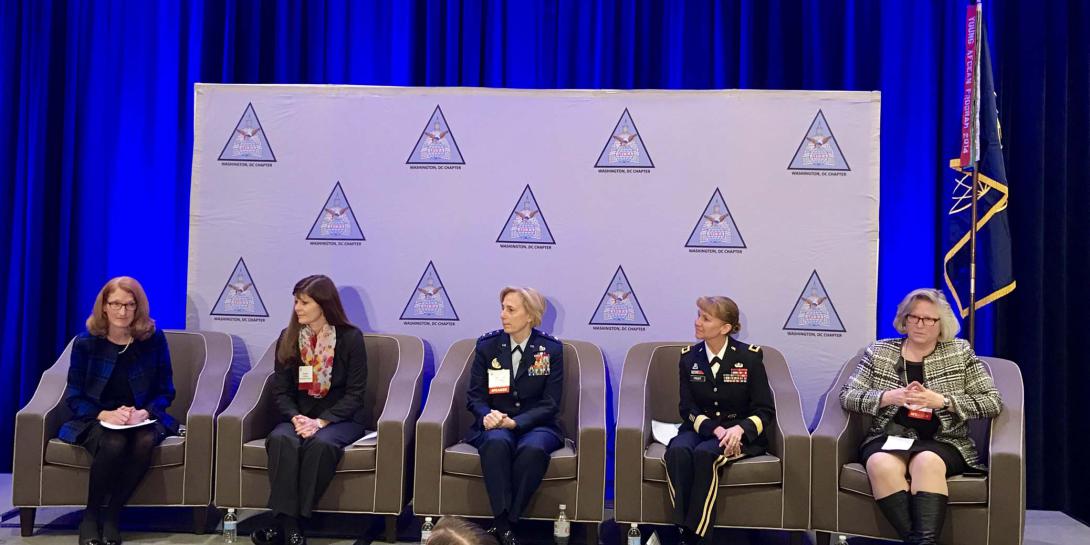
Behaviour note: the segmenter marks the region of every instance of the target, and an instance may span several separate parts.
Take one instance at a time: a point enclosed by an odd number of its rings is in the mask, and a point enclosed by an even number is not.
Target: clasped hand
[[[913,410],[918,410],[923,408],[938,409],[944,407],[944,400],[942,395],[928,389],[917,381],[914,381],[907,386],[901,388],[885,391],[882,396],[882,406],[894,405],[907,407]]]
[[[295,415],[291,420],[295,431],[301,438],[306,439],[311,437],[317,433],[325,424],[321,419],[314,419],[301,415]]]
[[[482,422],[485,430],[489,430],[498,428],[513,429],[515,428],[515,421],[509,417],[504,413],[494,409],[491,412],[485,415]]]
[[[111,411],[103,410],[98,414],[97,419],[103,422],[115,425],[132,425],[139,424],[145,421],[149,418],[149,413],[145,410],[127,406],[123,406]]]
[[[724,449],[724,455],[731,457],[741,454],[741,442],[744,431],[738,424],[729,428],[725,428],[719,425],[713,432],[719,441],[719,446]]]

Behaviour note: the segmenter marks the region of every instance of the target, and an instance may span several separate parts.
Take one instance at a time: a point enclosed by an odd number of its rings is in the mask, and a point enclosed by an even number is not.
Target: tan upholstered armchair
[[[803,416],[800,398],[783,355],[773,348],[763,347],[765,368],[776,405],[776,425],[767,430],[770,450],[765,455],[741,460],[723,468],[717,502],[717,527],[762,528],[792,530],[792,540],[798,541],[809,526],[810,438]],[[669,495],[663,458],[667,447],[654,441],[651,434],[651,420],[680,423],[678,364],[681,350],[690,343],[651,342],[634,345],[628,352],[622,373],[618,397],[615,480],[615,517],[618,523],[672,524],[672,506]]]
[[[598,524],[603,520],[606,453],[605,410],[606,392],[604,359],[599,348],[588,342],[565,340],[563,344],[564,363],[564,392],[559,417],[566,440],[564,447],[553,453],[544,480],[527,508],[526,519],[552,519],[556,517],[559,504],[565,504],[572,521],[587,523],[587,543],[597,544]],[[491,514],[476,448],[462,442],[474,417],[466,408],[465,397],[474,356],[475,339],[463,339],[451,346],[432,382],[426,406],[417,424],[416,463],[414,495],[414,511],[416,515],[453,515],[488,518]]]
[[[364,335],[368,367],[365,400],[369,422],[365,428],[379,431],[376,438],[361,441],[346,448],[333,480],[315,510],[325,512],[381,514],[386,516],[386,541],[396,541],[396,518],[408,502],[410,489],[409,456],[421,400],[424,348],[422,340],[412,336],[368,333]],[[234,399],[218,418],[215,505],[220,508],[266,509],[269,493],[265,439],[281,418],[273,402],[272,384],[275,361],[275,341],[253,369],[244,376]]]
[[[150,469],[130,500],[129,505],[193,507],[195,531],[203,531],[212,494],[214,419],[228,384],[227,378],[233,359],[233,344],[230,335],[216,332],[165,330],[171,358],[176,397],[167,411],[187,429],[184,437],[167,437],[153,452]],[[32,535],[36,508],[50,506],[85,506],[91,457],[83,447],[65,443],[56,437],[59,428],[70,416],[64,397],[72,346],[72,342],[42,377],[39,386],[29,403],[17,414],[13,472],[13,505],[20,508],[22,536]]]
[[[1025,486],[1023,386],[1020,370],[1012,361],[994,358],[982,358],[1000,393],[1004,404],[1003,412],[997,418],[970,422],[970,434],[990,469],[987,476],[954,476],[948,479],[949,505],[941,540],[943,544],[1020,545],[1023,539],[1025,515]],[[818,531],[818,543],[828,543],[832,533],[897,539],[895,532],[882,515],[873,498],[865,468],[858,462],[860,444],[870,424],[870,417],[843,410],[839,400],[839,391],[857,365],[862,355],[861,351],[846,363],[826,394],[819,424],[813,434],[813,529]]]

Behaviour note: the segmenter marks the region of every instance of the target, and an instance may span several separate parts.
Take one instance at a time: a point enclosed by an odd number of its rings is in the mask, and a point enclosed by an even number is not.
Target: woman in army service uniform
[[[759,346],[739,342],[730,336],[740,330],[738,305],[727,296],[710,296],[697,299],[698,314],[694,325],[696,338],[702,342],[683,349],[679,360],[680,415],[683,421],[678,434],[669,444],[665,456],[669,487],[674,508],[674,522],[680,527],[683,540],[687,545],[701,541],[715,525],[716,501],[720,469],[727,464],[743,457],[760,455],[766,451],[767,441],[764,432],[774,420],[774,402],[763,364],[763,355]]]

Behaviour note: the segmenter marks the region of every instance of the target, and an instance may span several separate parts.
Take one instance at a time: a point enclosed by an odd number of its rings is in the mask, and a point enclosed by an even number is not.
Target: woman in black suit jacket
[[[273,389],[276,405],[284,420],[273,429],[266,442],[270,488],[269,508],[274,512],[275,523],[250,535],[257,545],[279,544],[300,545],[307,543],[301,527],[331,482],[344,448],[364,436],[366,417],[363,403],[367,374],[367,356],[362,332],[348,321],[334,283],[325,275],[313,275],[300,280],[293,289],[294,311],[287,328],[283,330],[278,341]]]

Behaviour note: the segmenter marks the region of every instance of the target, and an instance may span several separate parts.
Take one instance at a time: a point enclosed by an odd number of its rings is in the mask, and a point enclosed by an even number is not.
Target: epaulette
[[[482,335],[477,339],[479,340],[485,340],[485,339],[493,337],[504,332],[502,328],[497,330],[491,331]]]
[[[538,335],[545,338],[559,343],[561,342],[559,339],[552,335],[548,333],[542,331],[538,331]]]
[[[749,345],[749,351],[754,352],[760,352],[761,348],[760,345]]]
[[[682,348],[681,353],[681,354],[685,354],[689,352],[691,350],[691,346],[686,346]]]

